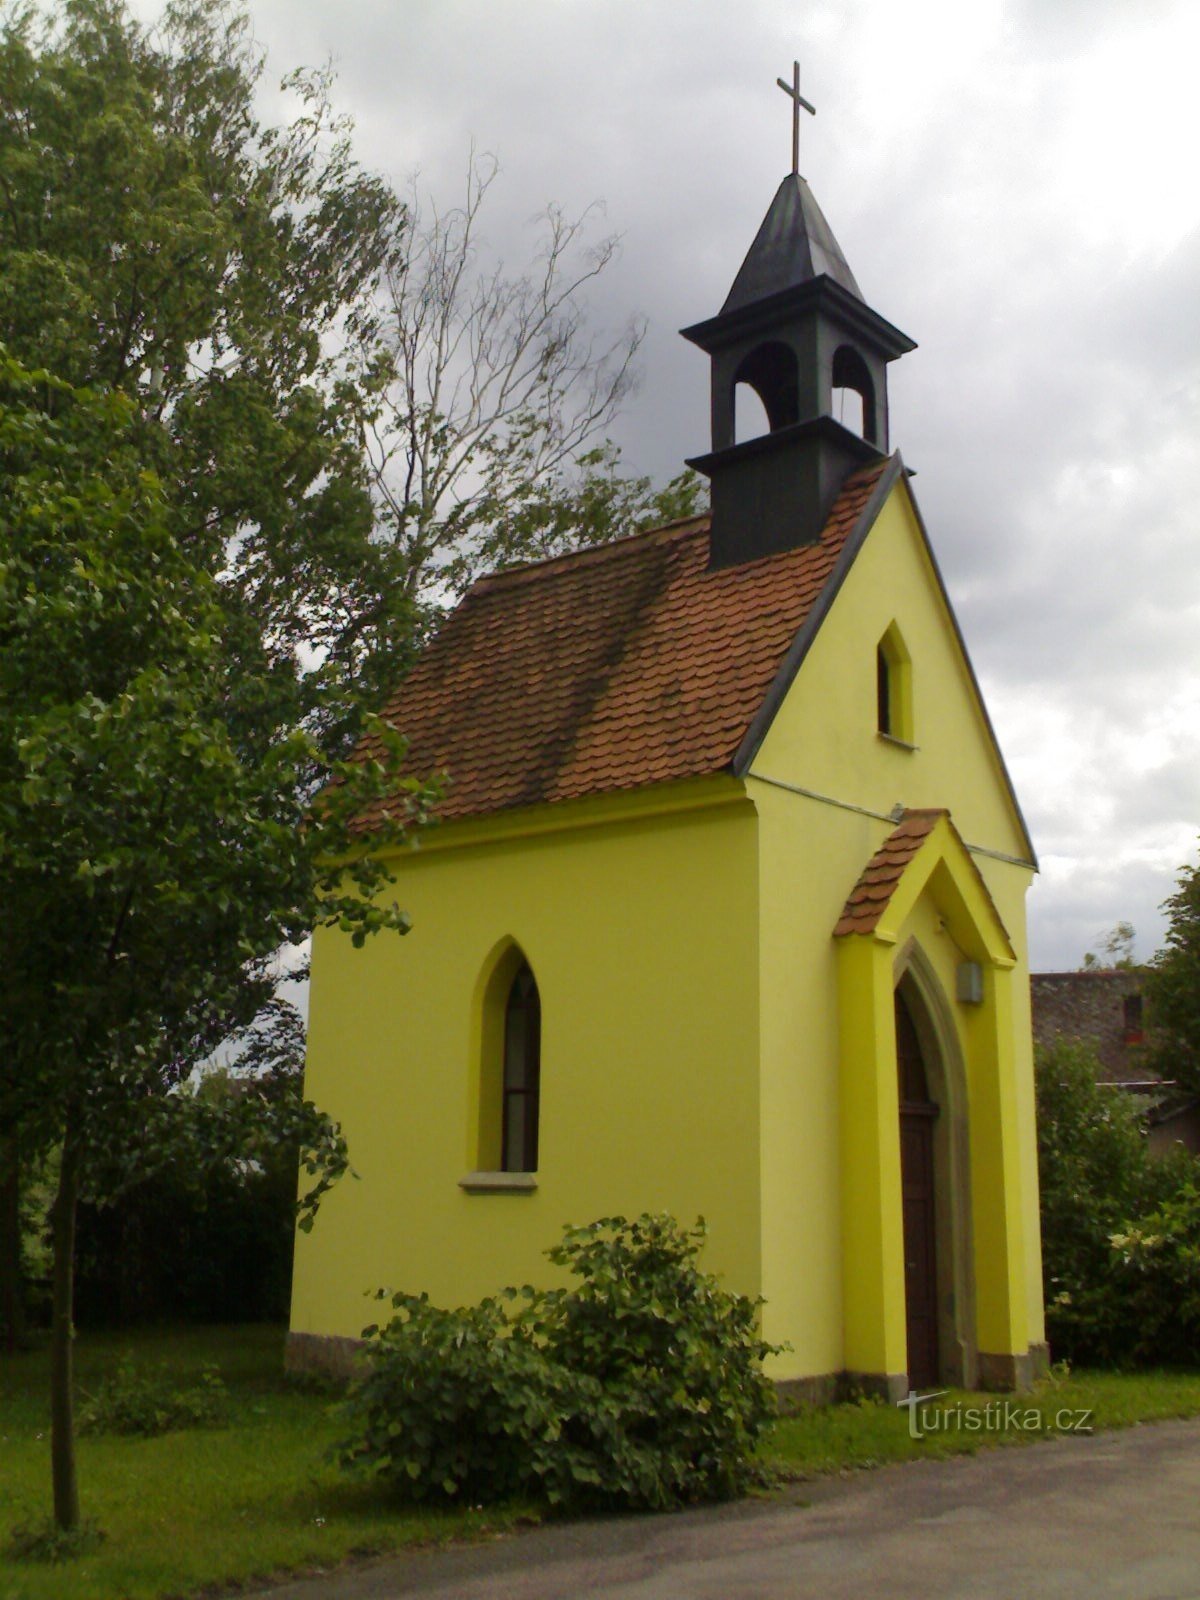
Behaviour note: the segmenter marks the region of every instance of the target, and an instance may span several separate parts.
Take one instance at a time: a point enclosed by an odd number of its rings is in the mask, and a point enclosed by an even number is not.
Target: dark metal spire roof
[[[737,275],[722,309],[722,315],[798,286],[824,274],[862,301],[862,294],[838,244],[805,179],[791,172],[782,182]]]

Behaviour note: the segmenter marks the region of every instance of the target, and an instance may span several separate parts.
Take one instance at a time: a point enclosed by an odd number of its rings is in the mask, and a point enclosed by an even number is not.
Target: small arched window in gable
[[[879,641],[876,652],[876,678],[877,730],[881,736],[909,745],[914,743],[911,658],[897,624],[893,621]]]
[[[535,1172],[538,1166],[541,1013],[538,989],[530,967],[524,962],[514,976],[508,994],[505,1013],[502,1106],[502,1139],[501,1170],[507,1172]]]

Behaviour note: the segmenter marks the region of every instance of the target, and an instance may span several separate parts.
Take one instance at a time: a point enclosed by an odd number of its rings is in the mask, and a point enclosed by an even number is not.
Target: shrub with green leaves
[[[656,1509],[737,1495],[754,1480],[754,1445],[776,1409],[773,1387],[762,1371],[762,1359],[774,1350],[758,1333],[758,1303],[724,1289],[696,1263],[706,1234],[702,1221],[688,1231],[664,1214],[630,1221],[616,1216],[568,1231],[547,1254],[575,1280],[552,1290],[510,1289],[471,1308],[442,1311],[422,1296],[393,1295],[394,1318],[365,1330],[369,1360],[346,1405],[355,1431],[337,1450],[343,1465],[374,1471],[410,1499],[496,1500],[521,1496],[548,1500],[552,1505]]]
[[[228,1392],[216,1367],[206,1363],[194,1384],[181,1388],[169,1368],[138,1368],[130,1358],[124,1358],[113,1374],[84,1395],[78,1418],[80,1433],[152,1436],[188,1428],[219,1426],[228,1419]]]
[[[1172,1362],[1195,1364],[1200,1346],[1200,1200],[1196,1193],[1196,1160],[1183,1152],[1156,1158],[1149,1153],[1142,1105],[1119,1089],[1097,1083],[1099,1069],[1093,1049],[1061,1038],[1037,1056],[1039,1171],[1047,1332],[1053,1350],[1072,1361],[1112,1366]]]
[[[1111,1237],[1109,1245],[1114,1255],[1111,1278],[1124,1307],[1125,1323],[1131,1331],[1128,1358],[1139,1363],[1195,1366],[1200,1356],[1200,1190],[1194,1165],[1175,1190],[1145,1215]]]

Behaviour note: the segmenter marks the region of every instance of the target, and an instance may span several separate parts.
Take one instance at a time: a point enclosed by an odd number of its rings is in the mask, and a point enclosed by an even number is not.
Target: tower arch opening
[[[799,367],[796,353],[783,341],[773,340],[756,347],[741,362],[733,375],[735,406],[740,421],[739,397],[744,388],[751,390],[761,403],[767,425],[763,431],[772,433],[799,421]],[[735,441],[742,442],[744,437],[740,425],[735,424]]]
[[[832,367],[832,395],[833,415],[844,426],[869,443],[878,444],[875,393],[875,387],[866,363],[860,353],[852,346],[844,344],[835,350]]]

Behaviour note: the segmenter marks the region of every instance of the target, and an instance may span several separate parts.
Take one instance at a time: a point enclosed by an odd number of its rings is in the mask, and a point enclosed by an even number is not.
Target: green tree
[[[279,684],[315,703],[351,737],[355,686],[378,704],[381,673],[409,644],[412,616],[391,548],[377,539],[358,429],[358,408],[341,353],[347,337],[372,320],[379,287],[403,241],[403,208],[388,185],[355,164],[348,125],[332,108],[328,73],[300,72],[285,81],[298,111],[285,127],[263,126],[254,107],[263,66],[243,7],[228,0],[170,0],[155,30],[133,20],[121,0],[61,0],[48,13],[11,5],[0,14],[0,342],[28,366],[47,369],[74,384],[119,389],[135,401],[141,463],[158,473],[176,537],[196,563],[219,575],[251,620],[251,637],[279,668]],[[294,673],[296,652],[321,662],[321,674]],[[329,693],[335,681],[346,691],[341,703]]]
[[[54,1254],[52,1459],[56,1521],[68,1530],[80,1522],[73,1444],[71,1358],[74,1232],[77,1198],[89,1175],[112,1188],[173,1139],[173,1087],[222,1040],[254,1018],[274,986],[274,952],[321,922],[337,922],[360,942],[376,930],[406,928],[402,912],[379,899],[389,874],[379,855],[355,849],[354,817],[368,799],[397,791],[395,776],[381,765],[330,762],[244,643],[243,617],[218,583],[173,537],[171,511],[156,478],[141,465],[142,430],[130,399],[78,389],[5,359],[0,371],[0,901],[6,909],[0,932],[0,1123],[61,1152],[52,1221]],[[339,1131],[313,1115],[302,1132],[311,1172],[308,1213],[346,1162]],[[427,795],[412,784],[384,822],[385,835],[402,840]]]
[[[296,1216],[297,1172],[302,1150],[313,1143],[313,1110],[303,1100],[304,1026],[297,1009],[276,995],[256,1017],[250,1029],[221,1049],[229,1065],[210,1065],[150,1108],[159,1115],[143,1142],[144,1154],[134,1167],[88,1171],[81,1195],[76,1254],[76,1319],[86,1324],[189,1318],[230,1322],[287,1317]]]
[[[1044,1280],[1049,1334],[1054,1348],[1071,1357],[1110,1358],[1114,1344],[1111,1298],[1107,1288],[1110,1260],[1110,1237],[1145,1209],[1153,1177],[1137,1102],[1114,1088],[1097,1084],[1098,1065],[1092,1048],[1060,1038],[1038,1053],[1036,1083]]]
[[[62,0],[48,11],[9,4],[0,13],[0,340],[30,368],[51,369],[73,384],[122,391],[132,402],[120,419],[125,457],[112,471],[85,451],[76,472],[80,489],[134,482],[132,463],[156,474],[155,511],[182,561],[219,586],[205,591],[220,620],[221,649],[242,663],[243,689],[227,707],[231,739],[266,724],[324,734],[330,751],[354,736],[358,703],[378,700],[385,664],[412,639],[411,613],[389,547],[372,538],[372,502],[337,337],[367,314],[398,238],[402,209],[388,187],[353,161],[347,125],[332,112],[327,74],[299,74],[290,81],[299,111],[282,129],[262,126],[253,107],[262,67],[243,8],[220,0],[177,0],[152,31],[133,20],[120,0]],[[7,1094],[0,1109],[0,1149],[7,1158],[1,1285],[11,1327],[20,1315],[14,1232],[18,1162],[61,1134],[59,1110],[37,1071],[27,1079],[35,1094]],[[132,714],[149,702],[113,691],[102,649],[85,653],[75,701]],[[27,391],[5,411],[11,438],[23,412],[33,433],[58,415],[68,391],[47,383],[33,408]],[[22,1004],[22,984],[13,978],[0,1019],[6,1039],[30,1028],[8,1003]],[[240,1008],[269,989],[250,963]],[[56,648],[53,607],[40,612],[48,651]],[[167,993],[161,997],[164,1033],[179,1042]],[[118,613],[124,602],[120,583],[97,590]],[[216,1023],[192,1040],[199,1052],[221,1031]],[[127,644],[116,616],[107,622],[118,647]],[[76,496],[60,460],[66,498]]]
[[[1200,1091],[1200,865],[1182,867],[1175,892],[1163,905],[1169,921],[1164,945],[1147,968],[1147,984],[1154,1038],[1155,1063],[1163,1077],[1175,1080],[1192,1091]]]
[[[1154,1360],[1193,1359],[1200,1301],[1200,1218],[1193,1158],[1181,1151],[1167,1157],[1151,1157],[1145,1132],[1145,1104],[1114,1086],[1098,1084],[1099,1066],[1093,1047],[1060,1038],[1038,1053],[1036,1083],[1044,1281],[1048,1334],[1052,1347],[1070,1360],[1116,1365]]]
[[[288,857],[282,836],[415,649],[433,590],[445,595],[474,567],[617,532],[650,514],[690,511],[695,489],[678,483],[660,500],[642,480],[625,480],[597,431],[624,391],[624,372],[581,427],[537,420],[537,406],[588,390],[577,301],[590,273],[555,281],[548,314],[520,347],[542,380],[508,398],[456,429],[441,386],[423,413],[422,467],[451,452],[458,486],[477,481],[471,516],[443,473],[412,527],[447,530],[438,561],[415,560],[363,444],[396,375],[379,296],[419,277],[422,258],[395,193],[357,164],[326,73],[293,75],[296,114],[284,127],[263,126],[254,107],[263,65],[242,7],[231,0],[171,0],[153,30],[132,18],[121,0],[61,0],[48,11],[12,4],[0,11],[0,339],[18,363],[5,368],[4,603],[5,692],[15,696],[0,725],[2,881],[16,962],[0,984],[0,1024],[5,1032],[0,1147],[63,1145],[56,1227],[56,1504],[64,1524],[78,1515],[69,1443],[69,1232],[79,1185],[119,1184],[130,1116],[170,1117],[170,1086],[270,994],[266,941],[299,939],[322,907],[311,892],[317,852],[342,831],[363,783],[386,784],[377,769],[348,774]],[[100,966],[74,963],[75,896],[83,896]],[[400,919],[351,907],[336,911],[358,935]],[[205,1005],[196,998],[202,945],[212,974]],[[178,982],[164,952],[182,950]]]

